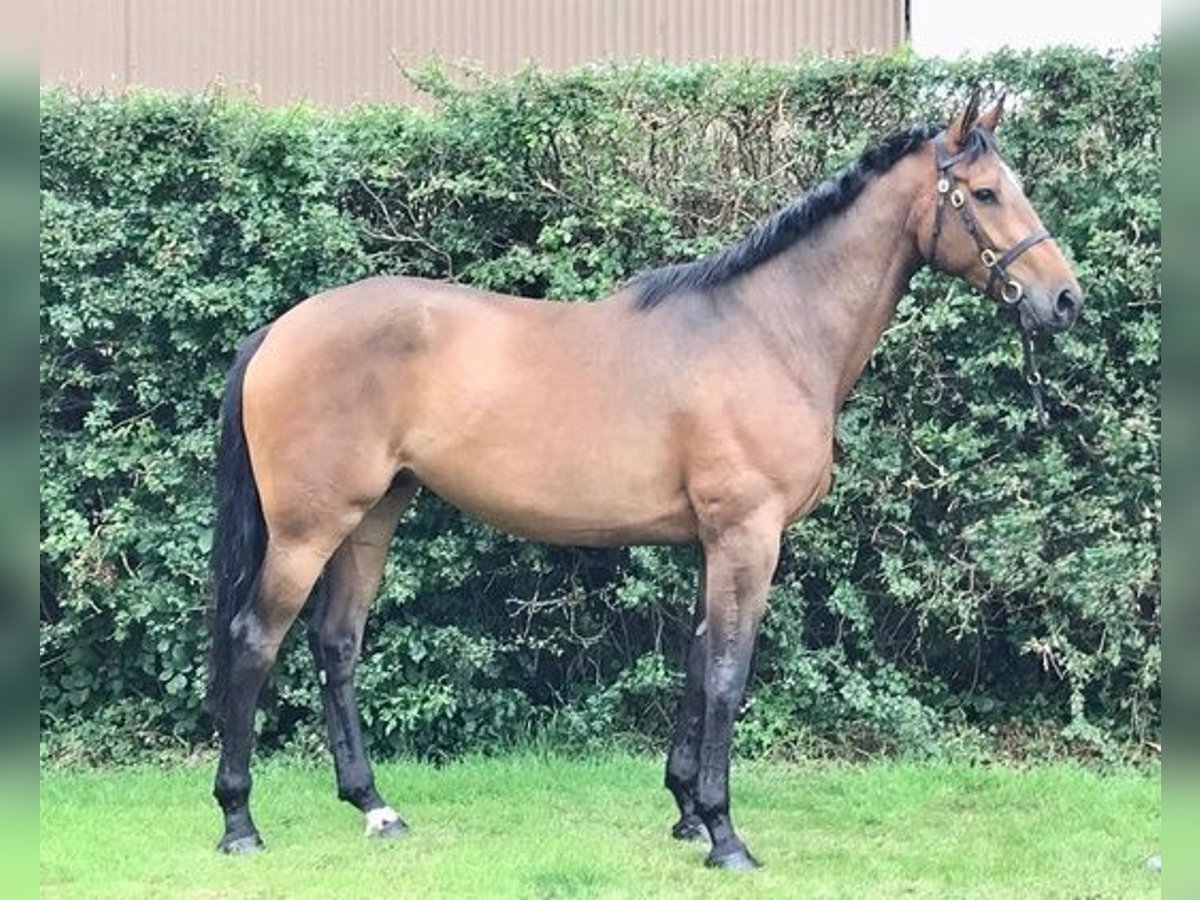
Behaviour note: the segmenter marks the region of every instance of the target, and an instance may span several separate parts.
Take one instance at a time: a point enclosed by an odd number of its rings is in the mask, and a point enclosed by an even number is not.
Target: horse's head
[[[1023,330],[1062,331],[1075,324],[1084,296],[1071,268],[1026,197],[1019,181],[997,153],[994,132],[1003,110],[1003,98],[981,114],[977,93],[960,116],[933,140],[933,164],[929,171],[933,198],[920,226],[918,241],[925,258],[940,270],[962,277],[992,297],[1016,309]]]

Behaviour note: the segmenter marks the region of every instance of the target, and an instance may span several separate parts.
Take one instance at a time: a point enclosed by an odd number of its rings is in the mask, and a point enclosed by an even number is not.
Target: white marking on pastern
[[[366,832],[368,836],[381,833],[386,827],[399,820],[398,814],[389,806],[385,806],[370,810],[365,813],[366,825]]]

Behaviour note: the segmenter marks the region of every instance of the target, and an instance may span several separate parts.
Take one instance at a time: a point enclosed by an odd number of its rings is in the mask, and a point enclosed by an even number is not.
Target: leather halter
[[[933,142],[938,177],[937,184],[937,203],[929,259],[930,263],[936,262],[937,245],[943,225],[944,213],[947,200],[959,213],[965,228],[976,244],[982,263],[989,273],[985,292],[992,296],[998,280],[1004,282],[999,297],[1006,305],[1016,311],[1025,299],[1024,285],[1008,275],[1007,267],[1025,252],[1051,235],[1044,227],[1039,227],[1009,249],[999,254],[989,246],[963,191],[952,171],[954,165],[966,157],[967,151],[949,153],[940,134]],[[1044,405],[1041,375],[1037,367],[1031,334],[1018,325],[1021,334],[1023,355],[1023,373],[1032,393],[1036,422],[1044,428],[1050,421]]]
[[[950,154],[940,135],[933,139],[935,158],[938,172],[936,209],[929,260],[935,263],[938,241],[942,228],[947,200],[959,213],[965,228],[976,244],[982,263],[989,273],[986,289],[986,294],[993,295],[997,282],[1004,283],[999,296],[1004,303],[1015,308],[1021,304],[1025,296],[1024,285],[1008,275],[1007,268],[1026,251],[1051,236],[1044,227],[1040,227],[1003,253],[999,253],[989,245],[963,190],[958,185],[952,170],[954,165],[965,157],[966,151]]]

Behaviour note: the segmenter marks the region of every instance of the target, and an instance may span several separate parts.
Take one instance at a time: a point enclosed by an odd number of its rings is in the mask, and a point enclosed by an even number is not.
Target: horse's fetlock
[[[213,795],[223,810],[228,813],[246,806],[251,788],[251,779],[248,773],[244,775],[222,774],[217,776],[213,791]]]
[[[369,778],[364,782],[356,782],[352,784],[339,784],[337,795],[339,799],[352,805],[364,813],[368,812],[372,809],[386,806],[374,786],[373,778]]]

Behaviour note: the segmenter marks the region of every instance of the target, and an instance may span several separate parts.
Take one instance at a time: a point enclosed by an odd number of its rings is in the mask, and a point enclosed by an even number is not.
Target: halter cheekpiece
[[[1044,227],[1039,227],[1019,242],[1002,253],[989,246],[965,194],[952,170],[955,164],[966,158],[967,150],[951,153],[946,147],[941,134],[933,139],[937,177],[937,200],[929,260],[936,261],[937,245],[943,225],[944,213],[947,203],[958,212],[965,228],[976,244],[981,262],[989,273],[985,292],[993,296],[997,282],[1003,283],[998,297],[1010,308],[1018,309],[1025,298],[1025,290],[1021,282],[1009,276],[1007,268],[1026,251],[1051,236]],[[1048,421],[1042,395],[1042,379],[1034,357],[1032,336],[1021,326],[1025,381],[1029,384],[1034,402],[1036,418],[1043,427]]]
[[[1007,267],[1026,251],[1051,236],[1044,227],[1040,227],[1003,253],[999,253],[988,244],[962,188],[958,186],[952,167],[966,156],[966,151],[949,153],[940,134],[933,141],[936,165],[938,170],[936,211],[929,260],[935,262],[938,242],[941,231],[947,202],[958,211],[965,229],[975,242],[982,264],[990,272],[985,292],[992,296],[998,281],[1004,283],[999,296],[1007,304],[1016,308],[1024,298],[1024,287],[1020,282],[1008,276]]]

